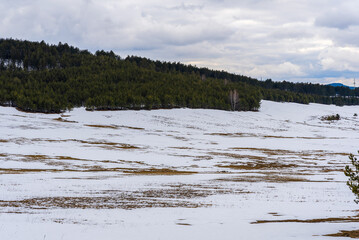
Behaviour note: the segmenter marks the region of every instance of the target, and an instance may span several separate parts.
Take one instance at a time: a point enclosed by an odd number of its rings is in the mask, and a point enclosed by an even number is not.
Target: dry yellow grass
[[[345,237],[354,238],[358,239],[359,237],[359,230],[355,230],[349,231],[343,230],[338,233],[332,234],[323,235],[325,236],[334,237]]]

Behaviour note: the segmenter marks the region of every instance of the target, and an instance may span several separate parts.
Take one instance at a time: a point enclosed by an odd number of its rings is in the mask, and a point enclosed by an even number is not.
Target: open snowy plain
[[[324,235],[337,233],[341,230],[359,230],[359,206],[353,202],[354,197],[346,185],[342,168],[349,163],[348,154],[359,150],[359,117],[352,116],[359,111],[359,106],[340,107],[315,104],[305,105],[262,101],[260,112],[231,112],[215,110],[185,109],[142,111],[113,111],[87,112],[83,108],[60,114],[36,114],[20,112],[13,108],[0,107],[0,240],[63,239],[99,239],[103,240],[122,239],[128,240],[139,239],[217,239],[334,239]],[[342,120],[331,122],[319,120],[322,116],[339,113]]]

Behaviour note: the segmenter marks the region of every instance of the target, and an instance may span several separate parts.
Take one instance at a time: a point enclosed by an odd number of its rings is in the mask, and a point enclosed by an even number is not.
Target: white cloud
[[[294,64],[290,62],[282,62],[284,63],[276,64],[270,64],[262,65],[259,67],[255,67],[247,72],[248,75],[253,76],[259,78],[271,78],[271,77],[279,79],[284,78],[283,80],[293,77],[303,76],[304,74],[300,66]]]
[[[348,71],[359,72],[359,48],[353,47],[332,47],[332,48],[325,49],[327,50],[321,52],[319,56],[320,60],[323,70],[342,71]]]

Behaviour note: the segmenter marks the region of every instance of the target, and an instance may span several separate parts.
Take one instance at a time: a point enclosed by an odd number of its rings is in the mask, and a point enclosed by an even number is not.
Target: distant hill
[[[129,56],[122,58],[113,52],[98,51],[94,53],[61,43],[54,45],[50,45],[44,42],[34,42],[11,39],[0,39],[0,105],[16,107],[24,111],[54,113],[77,107],[85,107],[90,110],[158,109],[163,108],[202,108],[241,111],[255,111],[259,109],[261,100],[268,100],[281,102],[314,103],[345,105],[359,105],[359,89],[352,90],[348,88],[308,83],[294,83],[286,81],[278,82],[268,79],[264,81],[242,75],[188,65],[178,62],[157,61],[146,58],[134,56]]]
[[[330,83],[332,84],[328,84],[328,86],[339,87],[345,87],[353,90],[357,88],[349,86],[348,86],[341,83]]]

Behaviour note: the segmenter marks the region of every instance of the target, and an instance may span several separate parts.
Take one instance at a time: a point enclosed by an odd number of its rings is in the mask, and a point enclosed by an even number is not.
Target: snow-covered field
[[[354,197],[346,185],[343,167],[349,163],[348,154],[359,150],[359,117],[353,117],[354,113],[359,113],[359,106],[341,107],[314,104],[306,105],[263,101],[259,112],[231,112],[215,110],[183,109],[144,111],[112,111],[88,112],[80,108],[63,114],[35,114],[20,112],[13,108],[0,107],[0,240],[57,239],[127,239],[207,239],[333,239],[322,235],[358,229],[358,206],[353,202]],[[319,117],[339,113],[342,119],[335,122],[321,121]]]

